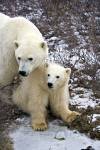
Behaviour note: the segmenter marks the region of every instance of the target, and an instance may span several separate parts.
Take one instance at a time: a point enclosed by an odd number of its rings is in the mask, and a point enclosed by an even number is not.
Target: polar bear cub
[[[59,65],[54,63],[49,63],[51,64],[46,64],[34,70],[29,76],[22,80],[21,84],[20,85],[14,93],[13,96],[13,100],[15,104],[16,104],[23,110],[31,115],[32,125],[33,129],[36,130],[45,130],[47,127],[47,123],[46,119],[47,113],[46,107],[50,104],[50,106],[52,113],[58,117],[59,117],[65,122],[72,122],[76,117],[79,113],[69,110],[69,105],[68,107],[69,99],[69,95],[68,84],[70,76],[71,70],[70,68],[65,68]]]
[[[64,67],[54,63],[50,63],[49,65],[48,63],[47,71],[45,72],[49,73],[47,75],[47,81],[46,81],[48,85],[49,101],[50,106],[53,113],[55,115],[58,117],[60,117],[64,122],[69,123],[73,121],[79,113],[74,111],[69,110],[69,85],[68,85],[70,77],[71,71],[71,69],[69,68],[64,68]]]

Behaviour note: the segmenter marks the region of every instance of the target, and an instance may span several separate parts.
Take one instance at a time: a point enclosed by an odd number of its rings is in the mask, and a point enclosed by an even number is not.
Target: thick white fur
[[[11,18],[1,13],[0,14],[0,86],[3,86],[9,84],[13,80],[14,76],[18,73],[18,69],[24,66],[25,63],[26,68],[24,68],[27,73],[27,75],[33,70],[40,65],[44,60],[48,53],[48,51],[47,44],[45,47],[41,47],[41,43],[44,42],[42,35],[36,26],[32,23],[23,17],[17,17]],[[27,65],[26,65],[28,56],[33,58],[33,61]],[[22,61],[17,63],[16,59],[20,56]],[[17,44],[17,48],[16,46]],[[23,66],[22,64],[23,62]]]
[[[63,121],[68,122],[70,122],[75,119],[78,114],[77,112],[70,111],[68,106],[69,96],[68,84],[71,70],[68,68],[63,68],[62,66],[55,64],[50,64],[47,66],[48,65],[44,65],[40,67],[35,70],[25,79],[24,78],[22,82],[20,85],[14,93],[13,95],[13,99],[14,103],[18,105],[18,106],[26,112],[28,112],[31,116],[32,121],[32,125],[33,129],[38,130],[44,130],[47,128],[46,115],[46,107],[49,103],[53,113],[58,117],[60,117]],[[53,84],[53,88],[49,88],[48,86],[48,82],[52,82]],[[61,77],[58,79],[55,77],[57,76]],[[48,74],[50,74],[49,78],[48,75]]]

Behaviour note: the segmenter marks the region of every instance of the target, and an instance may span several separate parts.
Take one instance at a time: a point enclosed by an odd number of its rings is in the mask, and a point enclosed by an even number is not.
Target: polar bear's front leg
[[[62,95],[64,94],[59,92],[55,95],[50,97],[50,105],[52,110],[55,115],[61,118],[64,122],[69,123],[76,119],[76,117],[80,114],[77,112],[69,110],[68,101],[66,100],[66,96]]]
[[[31,108],[30,111],[31,109],[30,115],[31,113],[31,121],[32,127],[34,130],[41,131],[46,130],[48,126],[47,125],[46,118],[47,114],[46,107],[47,100],[46,96],[39,95],[36,97],[34,97],[33,101],[31,97],[31,100],[29,106]]]
[[[61,106],[63,107],[60,107],[60,116],[64,122],[69,123],[70,123],[76,119],[76,117],[80,115],[80,113],[77,113],[79,112],[69,110],[69,108],[67,106],[65,109],[65,106]]]
[[[34,114],[33,116],[32,114],[32,128],[37,131],[42,131],[46,130],[48,126],[46,122],[46,120],[44,116],[41,116],[37,115],[39,116],[35,118]]]
[[[57,110],[58,114],[64,122],[69,123],[70,123],[74,120],[75,120],[78,115],[80,115],[78,112],[69,110],[68,106],[67,105],[63,103],[64,104],[60,104],[59,107],[56,107],[56,112]]]

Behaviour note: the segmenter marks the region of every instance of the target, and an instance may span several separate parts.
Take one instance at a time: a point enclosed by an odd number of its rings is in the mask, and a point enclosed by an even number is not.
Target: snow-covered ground
[[[76,87],[78,88],[74,88],[72,93],[70,94],[72,94],[72,98],[70,99],[70,103],[73,105],[77,106],[79,108],[85,108],[85,109],[89,106],[93,108],[96,106],[98,106],[100,103],[100,99],[95,99],[97,98],[94,99],[92,90],[90,89],[86,89],[82,87]],[[79,91],[80,93],[81,94],[78,93]]]
[[[21,123],[16,130],[10,131],[10,133],[9,134],[12,139],[14,143],[14,150],[79,150],[87,148],[89,146],[91,146],[93,149],[90,150],[100,150],[100,141],[96,140],[92,140],[87,137],[83,134],[81,134],[75,130],[71,131],[64,126],[61,126],[59,122],[59,120],[52,121],[49,123],[49,127],[47,131],[41,132],[39,132],[33,131],[31,127],[30,126],[30,122],[29,118],[22,118],[24,119],[19,119],[16,121]]]

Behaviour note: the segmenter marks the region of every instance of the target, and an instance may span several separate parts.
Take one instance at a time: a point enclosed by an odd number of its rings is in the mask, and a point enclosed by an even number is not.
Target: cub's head
[[[54,63],[49,63],[51,64],[47,64],[47,76],[46,74],[47,81],[46,82],[49,89],[55,89],[53,90],[63,87],[66,83],[70,82],[69,81],[71,70],[70,68],[64,68],[64,67]]]
[[[41,41],[37,41],[33,42],[32,40],[28,39],[26,39],[26,40],[19,42],[20,41],[15,41],[14,43],[16,48],[15,51],[15,56],[19,66],[19,74],[23,76],[27,76],[35,69],[41,65],[44,61],[48,54],[48,50],[47,43],[43,41],[39,42]]]

